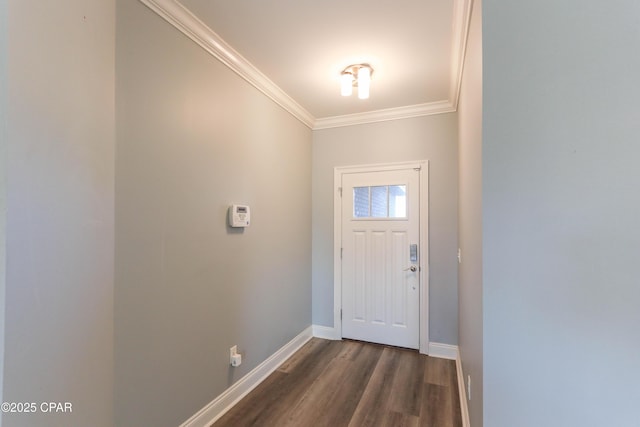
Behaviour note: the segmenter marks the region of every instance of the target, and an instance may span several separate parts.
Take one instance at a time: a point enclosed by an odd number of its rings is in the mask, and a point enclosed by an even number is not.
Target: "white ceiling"
[[[301,110],[307,124],[350,123],[372,121],[398,115],[419,115],[455,110],[467,27],[470,0],[179,0],[180,4],[201,22],[200,39],[228,57],[233,64],[241,56],[243,67],[254,68],[268,84],[278,88],[294,107]],[[340,71],[353,63],[370,63],[374,69],[369,100],[359,100],[355,93],[350,97],[340,96]],[[142,0],[147,3],[163,6],[164,0]],[[185,33],[185,18],[179,26],[164,16]],[[162,15],[166,15],[168,7],[164,7]],[[253,82],[260,90],[261,82]]]

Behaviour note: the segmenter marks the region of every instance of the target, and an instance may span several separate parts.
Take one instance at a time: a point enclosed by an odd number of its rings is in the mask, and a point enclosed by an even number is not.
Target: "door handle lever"
[[[413,265],[409,267],[404,269],[403,271],[408,271],[415,272],[417,271],[417,267],[414,265]]]

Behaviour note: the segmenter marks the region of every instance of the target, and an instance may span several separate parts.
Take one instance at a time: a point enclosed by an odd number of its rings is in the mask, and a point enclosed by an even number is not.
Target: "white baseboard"
[[[313,328],[310,326],[271,356],[238,381],[207,405],[182,424],[179,427],[207,427],[211,425],[229,410],[240,400],[258,385],[272,373],[285,361],[311,339]]]
[[[462,427],[470,427],[470,422],[466,389],[459,347],[452,345],[430,342],[429,345],[429,356],[442,358],[456,361],[457,381],[458,379],[459,397],[462,420]]]
[[[442,358],[450,360],[456,360],[458,356],[458,347],[454,345],[445,344],[433,342],[428,343],[428,356]],[[340,340],[343,338],[337,334],[336,328],[319,325],[312,325],[313,335],[314,337],[331,340]]]
[[[335,328],[319,325],[312,325],[313,335],[314,337],[319,338],[331,340],[341,340],[343,337],[338,336],[337,332]]]
[[[433,342],[429,342],[428,354],[429,356],[452,360],[456,360],[458,356],[458,347],[454,345],[445,344]]]
[[[470,419],[469,414],[467,397],[461,358],[459,349],[458,348],[456,359],[456,366],[458,382],[460,404],[462,419],[462,427],[470,427]]]

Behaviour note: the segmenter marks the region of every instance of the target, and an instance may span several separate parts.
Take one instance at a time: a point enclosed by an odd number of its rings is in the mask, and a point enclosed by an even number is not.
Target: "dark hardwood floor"
[[[313,338],[279,368],[213,425],[217,427],[266,426],[349,426],[353,427],[370,426],[390,427],[415,426],[442,427],[462,427],[455,362],[421,355],[416,351],[353,341],[331,341]]]

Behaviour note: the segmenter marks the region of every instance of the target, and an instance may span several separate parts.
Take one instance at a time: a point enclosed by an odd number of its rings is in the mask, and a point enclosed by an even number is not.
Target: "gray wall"
[[[482,427],[483,385],[482,275],[482,29],[481,4],[480,0],[474,0],[458,111],[459,127],[459,218],[458,222],[459,244],[462,253],[459,269],[459,349],[461,355],[465,385],[471,376],[471,398],[468,402],[471,426]]]
[[[6,145],[7,151],[7,258],[4,381],[3,400],[12,402],[71,402],[72,414],[5,414],[3,426],[113,426],[113,297],[114,121],[115,5],[113,1],[67,0],[63,8],[56,2],[29,0],[9,0],[8,5],[8,52],[6,85],[8,89]]]
[[[7,41],[7,4],[6,0],[0,0],[0,402],[3,402],[3,388],[4,356],[5,348],[4,344],[5,328],[5,300],[6,278],[6,213],[7,184],[6,180],[7,176],[6,170],[7,140],[7,84],[6,79]],[[2,413],[0,413],[0,427],[2,424]]]
[[[457,345],[457,137],[457,114],[441,114],[430,116],[314,131],[313,140],[313,300],[313,324],[333,327],[333,167],[415,160],[429,160],[430,280],[430,341]]]
[[[493,427],[528,426],[639,426],[640,414],[636,407],[640,399],[640,280],[637,272],[640,253],[640,201],[639,84],[640,3],[636,0],[514,1],[485,0],[483,8],[484,68],[483,171],[484,425]]]
[[[311,131],[139,2],[121,0],[117,2],[117,92],[115,357],[116,383],[116,425],[123,426],[179,425],[311,324]],[[227,228],[227,207],[234,202],[250,204],[253,222],[244,232]],[[237,368],[229,367],[229,348],[236,344],[243,355],[243,364]]]

